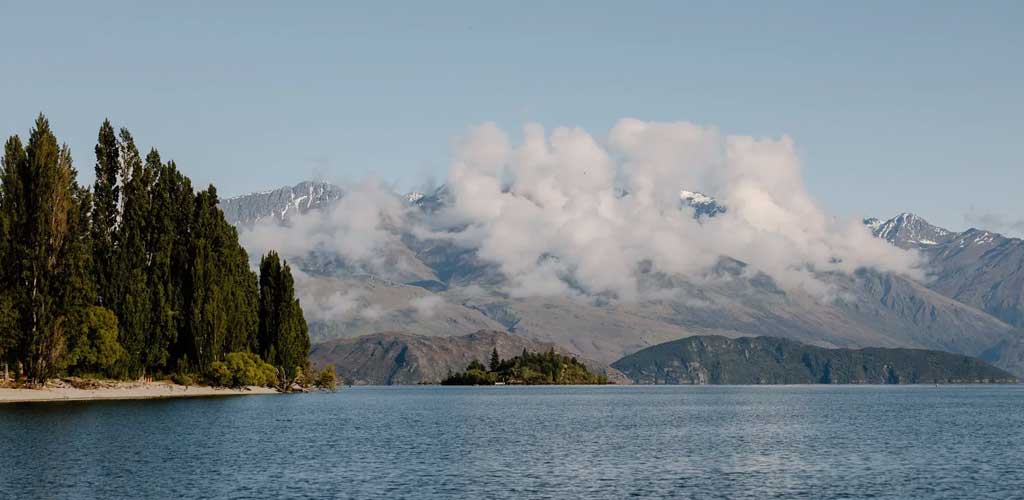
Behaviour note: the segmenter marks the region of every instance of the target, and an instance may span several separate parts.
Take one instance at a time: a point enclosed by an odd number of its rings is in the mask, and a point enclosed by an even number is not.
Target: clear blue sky
[[[214,182],[224,196],[266,189],[313,177],[357,179],[372,171],[389,180],[444,176],[451,138],[469,125],[489,120],[514,130],[526,121],[581,126],[601,135],[620,117],[712,123],[728,133],[795,137],[810,190],[832,213],[892,215],[906,209],[953,228],[965,228],[967,212],[1023,220],[1024,134],[1024,2],[432,2],[278,2],[168,2],[166,8],[120,3],[64,3],[0,1],[0,134],[26,133],[37,112],[46,112],[60,137],[70,144],[83,179],[91,182],[95,133],[104,116],[132,130],[141,146],[156,145],[199,184]]]

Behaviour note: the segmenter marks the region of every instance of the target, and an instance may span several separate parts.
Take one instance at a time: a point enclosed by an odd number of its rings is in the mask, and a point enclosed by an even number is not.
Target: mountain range
[[[932,349],[979,357],[1016,374],[1024,376],[1024,242],[979,229],[956,232],[937,227],[912,214],[902,214],[887,220],[867,219],[863,222],[875,235],[899,247],[920,252],[928,266],[923,280],[865,269],[852,273],[818,273],[816,277],[838,291],[833,299],[825,301],[804,292],[782,290],[768,275],[748,271],[746,263],[725,256],[702,280],[641,273],[640,280],[671,281],[674,295],[636,302],[510,296],[502,286],[504,279],[497,265],[449,239],[421,235],[393,223],[386,225],[387,237],[378,252],[378,266],[360,265],[321,248],[290,258],[306,277],[298,285],[315,342],[397,331],[430,336],[460,336],[483,330],[501,330],[540,342],[551,343],[587,359],[606,364],[655,344],[697,335],[782,337],[826,348],[878,347]],[[221,205],[228,219],[242,230],[255,224],[285,224],[299,214],[328,209],[345,196],[344,190],[326,183],[305,181],[296,186],[224,200]],[[426,193],[410,193],[400,198],[409,219],[430,220],[452,203],[452,194],[443,186]],[[698,218],[713,218],[729,208],[698,192],[680,191],[680,205]]]

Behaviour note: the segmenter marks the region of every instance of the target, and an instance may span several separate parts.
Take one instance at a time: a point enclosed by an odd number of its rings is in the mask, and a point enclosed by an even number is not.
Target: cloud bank
[[[827,297],[830,288],[815,276],[821,272],[852,272],[863,267],[921,277],[919,256],[873,237],[858,219],[840,220],[826,214],[806,191],[792,138],[771,139],[724,135],[715,128],[683,122],[657,123],[624,118],[601,138],[578,128],[561,127],[548,131],[536,124],[525,125],[520,143],[513,144],[508,134],[491,123],[473,127],[456,141],[446,184],[454,203],[431,217],[410,217],[410,208],[394,193],[372,181],[355,187],[330,210],[291,218],[285,226],[264,223],[242,233],[242,241],[253,253],[275,248],[287,257],[300,257],[314,251],[332,253],[371,272],[417,271],[415,259],[402,259],[400,234],[425,235],[475,249],[479,258],[496,265],[507,279],[506,292],[514,296],[600,296],[618,300],[639,300],[653,293],[642,276],[652,273],[703,280],[724,255],[748,263],[748,271],[768,274],[783,288]],[[680,201],[680,189],[705,192],[729,208],[725,213],[699,220]],[[412,304],[422,314],[429,314],[435,303]],[[352,297],[338,297],[339,308],[346,309]]]
[[[775,279],[784,289],[800,288],[815,294],[828,293],[827,287],[814,276],[814,272],[851,272],[861,267],[918,275],[918,257],[875,238],[855,219],[843,221],[827,216],[807,193],[791,138],[769,139],[723,135],[715,128],[686,123],[654,123],[625,118],[614,126],[603,143],[579,128],[557,128],[548,133],[539,125],[526,125],[521,144],[511,145],[508,136],[491,123],[472,128],[457,145],[448,182],[455,198],[454,212],[470,225],[461,233],[479,248],[479,256],[497,263],[510,281],[514,295],[605,293],[627,300],[641,296],[637,276],[639,264],[648,261],[656,272],[694,277],[706,272],[722,256],[736,258]],[[729,210],[707,221],[694,220],[692,212],[680,210],[679,189],[699,190],[718,198]]]

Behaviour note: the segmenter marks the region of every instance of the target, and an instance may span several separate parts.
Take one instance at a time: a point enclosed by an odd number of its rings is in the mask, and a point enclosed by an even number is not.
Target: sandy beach
[[[138,382],[120,383],[112,386],[92,389],[80,389],[68,386],[62,387],[49,387],[38,389],[12,388],[0,388],[0,403],[41,402],[140,399],[148,399],[253,395],[275,394],[279,392],[272,388],[252,386],[238,389],[220,388],[205,386],[184,386],[162,381],[161,382],[143,383]]]

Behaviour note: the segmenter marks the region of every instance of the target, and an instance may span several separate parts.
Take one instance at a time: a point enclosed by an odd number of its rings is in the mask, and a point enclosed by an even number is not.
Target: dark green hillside
[[[772,337],[729,338],[720,336],[695,336],[652,346],[616,361],[611,365],[639,384],[887,384],[950,383],[1014,383],[1018,380],[1011,374],[972,357],[928,350],[876,348],[854,349],[830,349],[807,345],[790,340]]]

